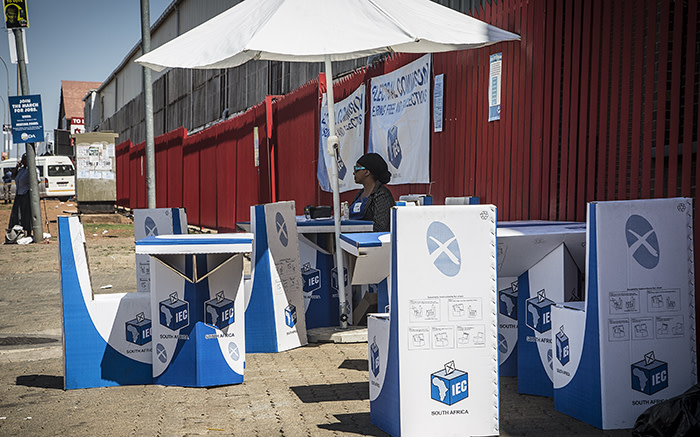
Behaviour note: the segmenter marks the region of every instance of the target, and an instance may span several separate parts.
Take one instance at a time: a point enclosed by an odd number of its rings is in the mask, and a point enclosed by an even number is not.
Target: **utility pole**
[[[145,122],[146,142],[145,146],[146,172],[147,207],[150,208],[156,208],[156,183],[155,160],[154,132],[153,109],[153,95],[152,88],[151,69],[143,67],[143,83],[145,107]],[[142,55],[150,52],[151,39],[150,30],[150,11],[149,0],[141,0],[142,50]]]
[[[43,240],[43,227],[41,217],[41,212],[38,185],[38,181],[36,165],[36,154],[35,143],[25,143],[26,150],[30,189],[30,201],[33,226],[32,228],[33,240],[36,243]],[[13,32],[15,39],[18,66],[22,91],[22,95],[29,95],[30,91],[26,66],[24,48],[24,35],[21,29],[15,28]]]

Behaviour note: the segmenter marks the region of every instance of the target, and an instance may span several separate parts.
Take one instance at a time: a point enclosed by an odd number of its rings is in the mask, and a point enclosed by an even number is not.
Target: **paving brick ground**
[[[246,356],[245,382],[239,385],[209,388],[187,388],[150,385],[64,391],[61,341],[60,289],[57,246],[55,239],[49,243],[26,246],[0,246],[0,419],[0,435],[42,436],[47,435],[188,435],[293,436],[357,435],[381,436],[386,434],[371,424],[368,385],[367,344],[316,344],[277,354],[250,354]],[[517,394],[516,378],[501,377],[501,436],[629,435],[629,431],[604,432],[555,411],[552,399]],[[133,238],[95,238],[88,240],[92,280],[97,292],[124,291],[136,288],[133,254]],[[106,285],[113,285],[107,289],[98,289]]]

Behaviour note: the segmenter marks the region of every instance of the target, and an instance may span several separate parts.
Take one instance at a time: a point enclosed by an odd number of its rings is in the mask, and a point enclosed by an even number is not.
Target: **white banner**
[[[365,85],[363,84],[349,96],[343,100],[335,103],[336,134],[340,143],[340,162],[338,166],[339,186],[339,192],[344,192],[361,188],[361,185],[355,183],[352,169],[357,160],[364,154],[365,99]],[[332,191],[329,178],[330,172],[327,170],[334,160],[329,154],[327,148],[327,140],[329,136],[328,115],[328,106],[325,92],[322,99],[319,146],[319,152],[317,176],[321,189],[328,192]]]
[[[419,183],[429,183],[430,139],[430,90],[431,56],[428,54],[413,62],[388,74],[371,79],[370,151],[382,155],[388,163],[392,176],[390,184]]]

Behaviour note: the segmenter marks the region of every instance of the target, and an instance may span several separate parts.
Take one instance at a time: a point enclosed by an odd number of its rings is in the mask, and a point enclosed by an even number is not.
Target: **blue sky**
[[[44,129],[52,132],[57,127],[58,109],[60,98],[60,85],[62,80],[92,81],[104,81],[114,70],[128,52],[141,40],[140,0],[26,0],[29,11],[29,28],[25,31],[28,59],[27,69],[29,80],[30,94],[41,94]],[[8,65],[11,96],[17,94],[17,65],[10,62],[8,35],[2,22],[0,36],[0,55]],[[4,122],[7,109],[7,76],[4,67],[0,64],[0,94],[5,109],[0,109],[0,119]],[[173,0],[150,0],[150,17],[153,24]]]

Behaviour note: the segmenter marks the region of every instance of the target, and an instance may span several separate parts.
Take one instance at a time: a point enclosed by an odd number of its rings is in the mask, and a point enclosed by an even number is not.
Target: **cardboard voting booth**
[[[152,383],[152,330],[150,296],[145,293],[128,293],[93,295],[86,253],[84,229],[77,217],[58,217],[58,233],[61,283],[64,359],[64,389],[70,389]]]
[[[347,265],[351,273],[351,285],[369,285],[377,295],[377,308],[382,313],[389,304],[388,297],[388,283],[387,278],[390,268],[390,236],[389,232],[369,232],[365,233],[356,233],[340,234],[340,246],[347,255],[348,261]]]
[[[499,325],[499,376],[518,376],[518,289],[517,278],[538,262],[560,244],[565,243],[579,270],[583,271],[585,262],[585,241],[586,227],[585,223],[575,222],[531,221],[512,221],[497,223],[497,238]]]
[[[151,255],[151,304],[153,380],[156,384],[201,387],[242,383],[245,364],[245,332],[243,262],[243,254],[252,251],[252,234],[191,234],[187,235],[151,236],[136,242],[136,253]]]
[[[556,409],[602,429],[631,428],[640,414],[650,406],[681,394],[697,382],[693,248],[692,200],[685,198],[662,199],[589,203],[588,208],[587,264],[585,306],[560,305],[553,309],[552,336],[558,350],[554,365],[554,400]]]
[[[307,219],[303,217],[296,217],[298,237],[299,253],[303,283],[304,309],[306,329],[334,326],[339,326],[338,272],[335,263],[334,232],[334,219]],[[370,221],[358,220],[341,220],[341,232],[345,233],[366,232],[371,232],[374,224]],[[353,323],[351,299],[352,295],[351,291],[348,267],[346,261],[343,274],[347,298],[345,312],[349,317],[348,322]]]
[[[518,338],[518,392],[527,394],[553,397],[553,358],[551,310],[554,304],[567,301],[580,300],[582,285],[582,276],[566,246],[562,243],[518,278]]]
[[[158,235],[187,234],[187,222],[186,213],[184,208],[157,208],[153,209],[134,209],[134,235],[135,241],[151,236]],[[142,292],[150,292],[150,256],[146,254],[136,254],[136,263],[137,291]]]
[[[471,206],[432,206],[428,208],[393,208],[392,213],[390,314],[368,317],[368,338],[371,422],[393,435],[497,435],[499,431],[499,408],[497,334],[495,207],[491,205]]]
[[[306,323],[303,312],[304,304],[302,277],[304,271],[300,268],[295,209],[294,201],[255,206],[251,207],[251,225],[255,235],[252,260],[252,286],[250,298],[246,307],[246,336],[248,352],[277,352],[291,349],[307,344]]]

